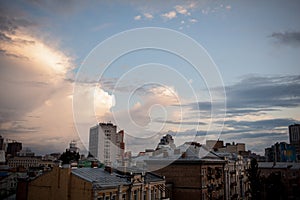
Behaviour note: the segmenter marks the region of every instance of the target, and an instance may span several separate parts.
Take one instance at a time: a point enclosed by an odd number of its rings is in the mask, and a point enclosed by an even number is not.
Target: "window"
[[[126,200],[126,194],[123,194],[122,196],[122,200]]]
[[[134,197],[133,199],[136,200],[138,200],[138,196],[137,191],[136,189],[134,192],[133,198]]]

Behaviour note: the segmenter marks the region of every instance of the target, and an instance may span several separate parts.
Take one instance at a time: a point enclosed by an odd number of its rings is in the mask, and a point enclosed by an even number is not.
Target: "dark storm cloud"
[[[271,37],[275,39],[282,44],[294,46],[300,46],[300,32],[296,32],[296,31],[294,32],[286,32],[280,33],[282,32],[276,32],[271,35]]]
[[[296,107],[300,105],[300,78],[299,74],[294,76],[265,77],[259,76],[252,76],[244,79],[240,82],[232,86],[226,87],[227,101],[228,110],[232,109],[243,108],[263,108],[286,107]]]
[[[27,27],[35,25],[34,23],[26,19],[13,17],[6,16],[0,15],[0,31],[2,32],[6,32],[10,34],[14,34],[17,28],[18,29],[20,27]]]
[[[169,130],[168,132],[165,132],[165,134],[169,134],[173,136],[174,138],[175,136],[181,138],[179,137],[184,137],[182,138],[189,136],[204,136],[208,134],[212,134],[205,131],[193,129],[187,129],[189,130],[181,131],[177,132]]]
[[[246,130],[250,131],[261,130],[269,130],[278,128],[282,127],[286,127],[291,124],[295,123],[299,123],[299,121],[293,119],[279,118],[278,118],[276,119],[259,120],[255,121],[241,121],[229,120],[225,121],[225,126],[230,127],[232,127],[236,129]],[[232,131],[228,131],[229,133]]]
[[[269,133],[245,133],[232,136],[234,137],[227,138],[230,139],[241,139],[239,138],[247,139],[264,138],[269,138],[267,137],[274,139],[276,138],[280,140],[285,140],[287,138],[287,134],[286,133],[278,132],[273,132]]]
[[[161,120],[157,119],[156,121],[155,119],[155,122],[168,124],[183,125],[206,125],[206,123],[198,121],[175,121],[165,120]]]
[[[262,112],[277,111],[283,108],[289,108],[296,107],[300,105],[300,75],[294,75],[290,76],[265,77],[261,76],[250,76],[233,85],[226,87],[227,105],[227,113],[231,116],[239,116],[247,114],[259,115],[261,111]],[[211,102],[194,102],[183,106],[189,106],[191,110],[200,111],[211,111]]]

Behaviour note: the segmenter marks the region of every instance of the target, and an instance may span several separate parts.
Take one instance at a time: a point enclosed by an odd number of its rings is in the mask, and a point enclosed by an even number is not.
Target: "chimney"
[[[111,174],[112,174],[113,170],[112,167],[108,166],[105,166],[105,171],[106,171]]]

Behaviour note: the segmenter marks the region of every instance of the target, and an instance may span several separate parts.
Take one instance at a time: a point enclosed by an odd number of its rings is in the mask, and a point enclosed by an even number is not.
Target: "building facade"
[[[9,158],[7,162],[8,162],[8,166],[14,168],[22,167],[26,169],[28,169],[32,167],[38,167],[40,166],[41,158],[37,157],[12,157],[14,158]]]
[[[57,199],[64,200],[73,199],[84,200],[88,199],[105,200],[144,200],[167,199],[164,192],[165,184],[165,180],[161,177],[152,173],[121,172],[121,171],[112,170],[112,168],[81,168],[75,169],[55,167],[51,172],[46,173],[35,179],[30,181],[23,181],[18,188],[17,199],[26,199],[30,200],[41,199]]]
[[[120,130],[122,131],[117,132],[117,126],[116,126],[111,123],[100,123],[95,126],[90,128],[89,143],[89,151],[92,156],[96,158],[101,162],[108,166],[117,166],[121,164],[122,164],[125,146],[124,141],[124,131]]]
[[[225,182],[224,171],[225,161],[215,154],[206,149],[200,144],[196,142],[187,142],[182,145],[177,147],[174,150],[170,148],[161,149],[151,156],[146,161],[145,159],[146,165],[148,171],[154,171],[157,175],[165,176],[167,188],[171,191],[171,199],[178,200],[187,199],[199,199],[203,200],[212,199],[225,199]]]
[[[270,147],[265,149],[265,157],[267,162],[295,162],[296,160],[296,154],[295,147],[292,145],[288,144],[284,142],[280,142],[279,144],[278,142],[276,143]]]
[[[295,125],[290,125],[289,128],[289,134],[290,144],[295,147],[296,155],[297,160],[300,161],[300,124],[293,124]]]
[[[13,157],[17,155],[17,153],[21,151],[22,149],[22,143],[14,141],[12,142],[7,144],[7,154]]]
[[[300,163],[276,162],[277,163],[271,162],[258,162],[258,166],[260,171],[260,177],[263,184],[262,199],[300,199]]]

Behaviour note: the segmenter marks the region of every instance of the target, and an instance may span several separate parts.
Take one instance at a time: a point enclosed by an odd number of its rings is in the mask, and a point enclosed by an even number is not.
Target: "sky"
[[[170,1],[148,0],[99,1],[17,0],[18,1],[0,1],[0,133],[3,137],[22,142],[24,147],[29,147],[38,154],[43,154],[64,151],[71,140],[76,140],[83,153],[88,142],[89,128],[99,122],[112,122],[125,131],[126,150],[136,152],[155,147],[163,134],[172,134],[178,146],[186,141],[197,141],[204,144],[206,139],[220,139],[226,142],[237,142],[246,143],[246,148],[262,155],[265,148],[277,142],[289,142],[287,125],[300,122],[300,22],[300,2],[296,0],[249,1],[245,0],[192,0]]]

